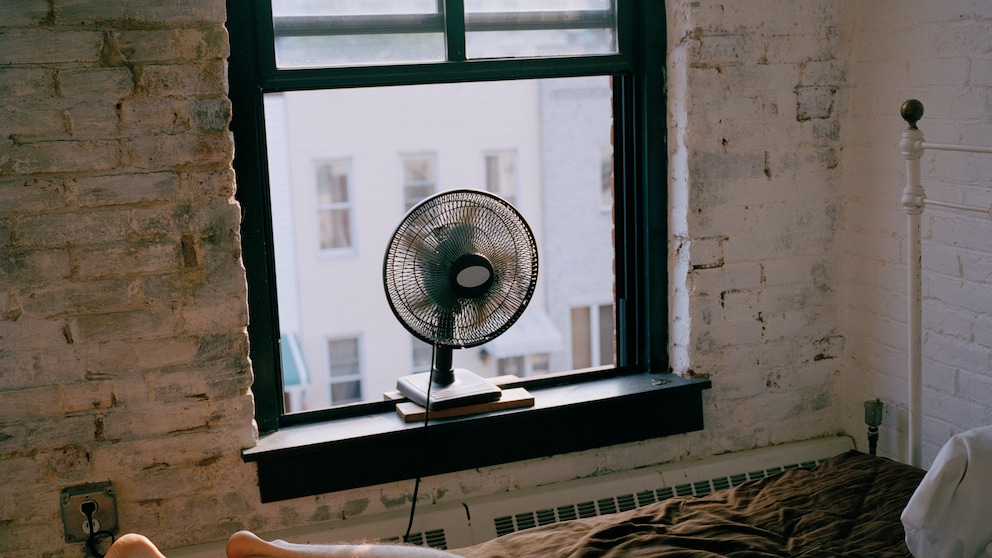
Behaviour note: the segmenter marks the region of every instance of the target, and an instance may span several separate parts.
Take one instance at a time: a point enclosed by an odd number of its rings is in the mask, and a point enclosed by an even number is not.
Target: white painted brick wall
[[[735,449],[825,434],[839,429],[836,379],[842,363],[844,338],[840,331],[841,277],[837,272],[836,235],[842,206],[843,170],[840,164],[838,93],[846,75],[838,47],[842,3],[765,2],[746,5],[711,2],[680,2],[681,16],[676,19],[674,50],[685,59],[686,128],[675,133],[687,155],[688,193],[684,210],[690,246],[690,271],[686,280],[691,328],[687,349],[692,373],[708,375],[714,383],[706,416],[718,446]]]
[[[957,0],[943,3],[882,1],[863,5],[862,16],[847,23],[845,51],[849,64],[848,108],[844,111],[841,136],[848,148],[844,155],[850,181],[844,242],[853,257],[847,260],[847,329],[850,333],[850,373],[846,375],[848,430],[855,431],[863,414],[858,399],[880,398],[887,404],[879,442],[882,453],[898,459],[907,459],[908,400],[907,373],[905,214],[897,202],[905,183],[904,164],[896,144],[905,125],[897,111],[904,100],[917,97],[927,109],[919,125],[928,141],[992,145],[992,66],[989,62],[992,7],[987,1]],[[924,312],[923,466],[927,466],[950,435],[992,422],[992,333],[992,283],[989,272],[992,259],[992,221],[984,217],[928,208],[923,220]],[[924,184],[931,198],[991,206],[992,157],[941,153],[922,157]]]
[[[224,65],[228,53],[223,2],[21,0],[0,3],[0,556],[81,556],[81,546],[64,544],[57,495],[63,487],[108,478],[115,483],[123,530],[145,532],[165,548],[223,538],[240,528],[264,531],[408,507],[413,483],[403,482],[265,505],[259,504],[253,466],[243,463],[238,452],[253,440],[244,273],[238,258],[239,209],[235,204]],[[923,126],[930,139],[989,140],[989,33],[992,5],[980,0],[878,2],[761,0],[743,3],[678,0],[670,2],[672,143],[678,213],[673,219],[688,266],[684,280],[674,285],[686,302],[673,321],[689,327],[676,336],[679,372],[710,375],[715,385],[705,396],[707,430],[694,434],[425,479],[424,498],[499,492],[574,477],[845,431],[863,439],[862,400],[880,397],[886,404],[882,452],[898,456],[905,423],[903,259],[898,104],[912,95],[928,103]],[[992,286],[992,254],[973,234],[987,234],[987,224],[937,220],[927,228],[934,244],[956,244],[950,256],[925,256],[936,275],[928,279],[928,365],[925,434],[930,457],[951,433],[989,421],[990,371],[992,324],[986,296]],[[967,164],[949,181],[990,180],[990,168]]]

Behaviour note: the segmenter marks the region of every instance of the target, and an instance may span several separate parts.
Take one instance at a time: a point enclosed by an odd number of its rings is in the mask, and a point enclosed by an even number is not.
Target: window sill
[[[535,406],[432,421],[425,433],[422,423],[405,424],[395,410],[333,421],[285,427],[261,438],[256,446],[242,452],[245,462],[257,462],[261,502],[270,502],[408,479],[463,470],[701,430],[703,426],[701,390],[712,387],[708,379],[689,379],[669,374],[639,373],[604,377],[563,385],[522,384],[535,397]],[[429,433],[431,446],[440,451],[424,451],[424,435]]]

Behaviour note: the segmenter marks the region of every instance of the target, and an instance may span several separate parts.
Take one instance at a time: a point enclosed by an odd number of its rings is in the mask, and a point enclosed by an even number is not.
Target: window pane
[[[438,13],[436,0],[336,0],[332,2],[307,0],[273,0],[273,30],[275,38],[276,67],[283,68],[326,67],[444,61],[445,52],[443,21]]]
[[[482,346],[454,351],[455,365],[488,377],[498,375],[500,360],[529,374],[562,372],[574,368],[567,338],[571,330],[571,308],[584,305],[588,318],[590,300],[610,301],[613,293],[612,213],[601,209],[601,145],[610,145],[612,117],[610,78],[603,76],[556,79],[288,92],[266,95],[266,121],[273,216],[277,290],[280,324],[295,331],[313,384],[327,386],[330,378],[316,378],[318,370],[327,370],[327,339],[362,338],[361,397],[367,401],[381,400],[383,392],[394,390],[398,377],[425,370],[430,348],[411,350],[410,335],[390,310],[382,284],[382,259],[390,238],[403,217],[408,196],[421,200],[426,193],[404,182],[407,177],[438,191],[464,187],[485,190],[494,184],[513,184],[515,204],[534,232],[538,244],[540,268],[536,292],[520,319],[499,337]],[[328,187],[324,202],[346,198],[345,210],[330,202],[326,209],[314,210],[317,175],[312,161],[347,161],[348,189]],[[328,388],[307,390],[307,408],[313,410],[338,403]],[[315,247],[314,237],[331,246],[350,246],[346,257],[328,257]],[[587,324],[584,366],[593,366],[590,330]],[[612,362],[613,353],[596,358]],[[514,180],[502,178],[512,168]]]
[[[465,0],[466,26],[466,54],[469,59],[490,58],[613,54],[617,52],[615,8],[611,0]]]

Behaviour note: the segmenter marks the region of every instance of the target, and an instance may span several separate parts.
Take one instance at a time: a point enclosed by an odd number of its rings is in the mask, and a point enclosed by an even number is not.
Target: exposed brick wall
[[[261,532],[408,507],[412,483],[404,482],[265,505],[259,503],[253,466],[242,462],[239,450],[253,442],[244,273],[241,269],[225,71],[224,1],[17,1],[0,3],[0,554],[7,556],[82,556],[81,544],[64,544],[57,495],[66,486],[110,478],[117,490],[122,530],[145,532],[165,548],[223,538],[242,527]],[[896,109],[905,97],[918,96],[928,105],[923,127],[930,139],[989,140],[990,6],[980,0],[941,3],[765,0],[746,2],[670,1],[673,182],[673,266],[676,272],[676,368],[713,377],[706,399],[706,430],[694,434],[425,479],[421,494],[427,500],[498,492],[580,476],[845,431],[863,440],[862,400],[879,396],[888,406],[882,437],[884,452],[899,453],[896,431],[904,423],[902,215],[897,203],[902,177]],[[946,373],[928,379],[925,431],[930,456],[950,432],[989,421],[991,332],[989,250],[974,238],[988,237],[988,224],[934,218],[926,227],[935,244],[949,232],[969,241],[946,256],[925,256],[925,264],[936,271],[925,287],[932,316],[928,348]],[[964,166],[950,181],[989,180],[989,167]]]
[[[232,143],[228,127],[231,109],[226,93],[227,41],[224,2],[59,2],[20,0],[0,5],[0,556],[80,556],[82,546],[64,544],[58,494],[66,486],[105,479],[114,481],[123,529],[178,532],[184,540],[217,536],[220,521],[184,525],[187,508],[247,509],[232,503],[252,480],[251,470],[240,462],[239,449],[252,443],[250,382],[246,333],[246,288],[239,250],[240,210],[233,200]]]

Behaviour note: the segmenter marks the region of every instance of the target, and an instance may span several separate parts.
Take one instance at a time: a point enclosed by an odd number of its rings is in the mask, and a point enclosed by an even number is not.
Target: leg
[[[130,533],[122,536],[115,541],[106,554],[104,558],[166,558],[151,541],[146,536]]]
[[[449,553],[436,549],[414,546],[379,544],[348,544],[318,545],[287,543],[283,541],[268,542],[247,531],[240,531],[231,536],[227,545],[227,558],[441,558],[455,556]]]

